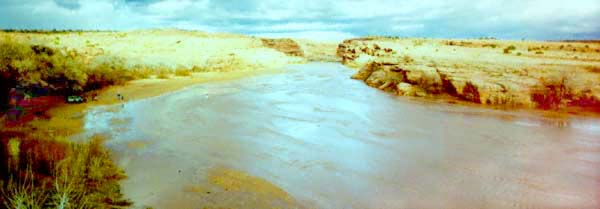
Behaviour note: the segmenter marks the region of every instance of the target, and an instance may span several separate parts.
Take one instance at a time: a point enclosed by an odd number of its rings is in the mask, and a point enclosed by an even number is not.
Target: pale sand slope
[[[304,52],[304,57],[310,61],[331,62],[340,62],[341,58],[336,55],[336,49],[339,42],[327,41],[317,41],[302,39],[297,39],[295,40]]]
[[[210,33],[195,31],[169,30],[141,30],[125,32],[76,32],[47,34],[33,33],[8,33],[0,32],[1,35],[10,37],[15,40],[35,45],[43,45],[55,48],[64,53],[74,50],[88,62],[101,61],[115,62],[120,60],[124,61],[130,70],[147,69],[151,70],[172,71],[178,68],[192,69],[197,66],[207,73],[194,73],[190,76],[181,77],[169,75],[170,79],[160,79],[152,78],[133,81],[123,86],[115,86],[104,89],[99,93],[99,101],[93,103],[105,104],[117,102],[114,95],[118,93],[126,95],[128,100],[146,98],[177,90],[195,84],[213,81],[228,80],[262,74],[276,72],[284,66],[293,63],[302,63],[308,61],[304,57],[287,55],[277,49],[266,46],[260,38],[232,34]],[[335,56],[335,47],[331,46],[330,54]]]
[[[343,58],[343,63],[354,68],[363,68],[354,78],[365,80],[366,84],[403,95],[419,96],[450,95],[460,99],[472,102],[493,105],[548,108],[583,107],[595,109],[600,107],[600,43],[541,42],[484,40],[446,40],[424,39],[370,38],[346,40],[339,45],[337,54]],[[514,45],[515,49],[505,54],[504,49]]]
[[[236,66],[232,70],[243,70],[280,67],[289,63],[295,63],[305,61],[298,57],[291,57],[263,45],[260,39],[241,35],[221,34],[175,30],[141,30],[126,32],[94,32],[72,33],[42,34],[11,34],[18,39],[26,40],[33,44],[40,44],[63,49],[74,49],[92,58],[122,58],[131,66],[141,65],[160,66],[171,68],[182,66],[188,68],[195,66],[219,69],[225,63],[235,62]]]

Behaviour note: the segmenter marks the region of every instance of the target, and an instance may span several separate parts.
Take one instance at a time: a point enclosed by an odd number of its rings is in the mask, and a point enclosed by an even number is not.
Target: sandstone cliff
[[[272,39],[262,38],[261,40],[264,46],[270,48],[272,48],[278,51],[285,53],[286,55],[293,56],[297,56],[301,57],[305,55],[303,51],[298,44],[294,40],[290,39]]]
[[[360,69],[353,78],[365,81],[370,86],[402,95],[426,97],[441,95],[449,95],[458,99],[480,104],[523,107],[533,107],[545,109],[583,108],[594,111],[600,111],[600,43],[538,42],[485,40],[451,40],[380,38],[362,38],[343,41],[338,47],[337,54],[345,65]]]

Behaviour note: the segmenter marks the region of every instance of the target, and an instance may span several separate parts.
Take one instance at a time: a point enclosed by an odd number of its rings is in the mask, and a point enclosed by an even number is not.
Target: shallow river
[[[103,133],[113,135],[106,145],[115,152],[115,159],[130,177],[123,184],[125,194],[139,205],[149,205],[155,208],[199,208],[204,205],[240,208],[262,208],[268,205],[278,208],[439,208],[600,208],[600,120],[587,118],[546,118],[537,113],[503,111],[424,101],[394,96],[367,86],[361,82],[349,78],[353,71],[338,64],[312,64],[290,66],[286,73],[261,76],[228,82],[205,84],[162,96],[128,103],[122,106],[98,108],[88,113],[86,124],[89,133]],[[274,189],[226,191],[210,184],[207,173],[216,168],[225,168],[242,172],[270,183],[288,194],[294,202],[264,200]],[[264,182],[243,181],[247,184],[264,187]]]

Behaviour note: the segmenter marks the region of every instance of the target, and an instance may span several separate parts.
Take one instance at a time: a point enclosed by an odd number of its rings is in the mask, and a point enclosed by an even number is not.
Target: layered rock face
[[[262,41],[262,42],[265,47],[272,48],[278,51],[285,53],[286,55],[295,56],[300,56],[300,57],[304,56],[304,53],[300,46],[294,40],[290,39],[268,39],[264,38],[260,40]]]
[[[337,54],[345,65],[360,69],[352,78],[365,81],[367,85],[402,95],[425,97],[431,97],[441,95],[449,95],[462,100],[480,104],[523,107],[535,107],[545,109],[556,109],[576,107],[583,107],[592,111],[600,111],[600,44],[586,43],[536,42],[485,40],[451,41],[424,39],[363,38],[343,41],[338,47]]]

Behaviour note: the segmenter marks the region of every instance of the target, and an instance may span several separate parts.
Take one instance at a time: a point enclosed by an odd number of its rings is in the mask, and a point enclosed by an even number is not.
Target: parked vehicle
[[[68,103],[84,103],[85,101],[86,100],[82,97],[77,95],[70,95],[72,96],[67,96],[66,101]]]

